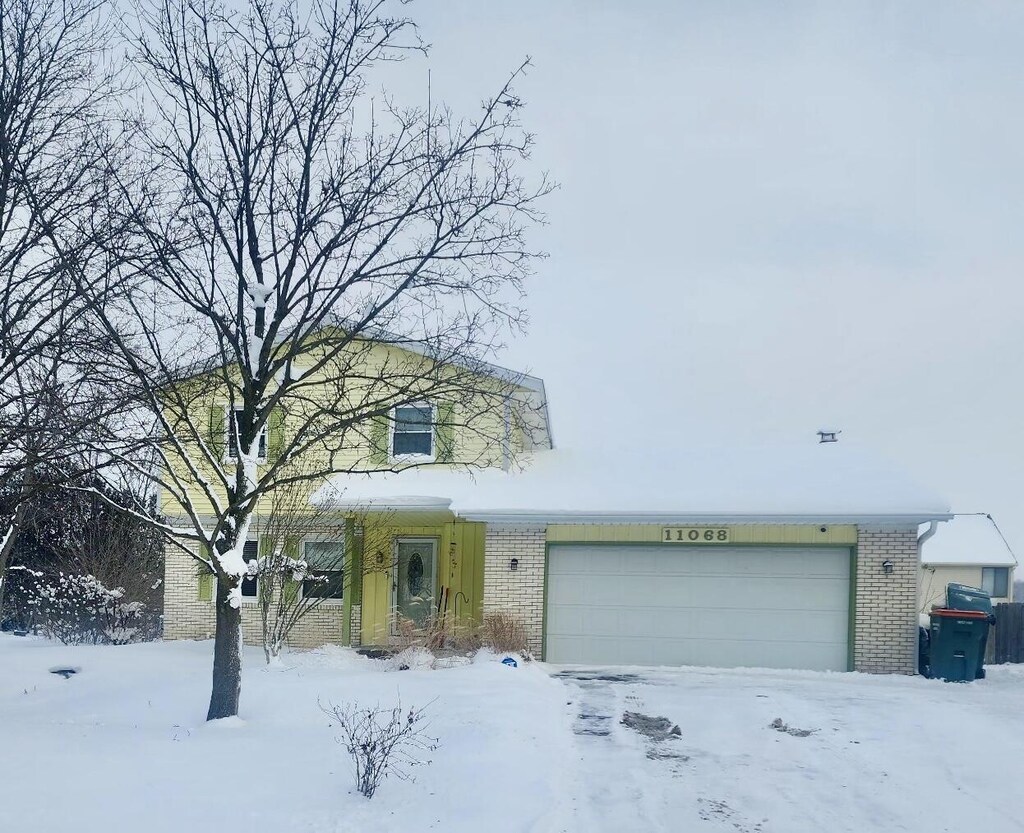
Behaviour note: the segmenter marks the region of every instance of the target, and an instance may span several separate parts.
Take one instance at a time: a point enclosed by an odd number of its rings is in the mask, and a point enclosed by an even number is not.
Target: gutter
[[[628,523],[677,525],[689,523],[700,524],[748,524],[752,523],[784,524],[918,525],[948,520],[953,516],[947,513],[931,512],[888,514],[823,513],[817,514],[731,513],[701,512],[629,512],[514,510],[456,509],[456,513],[465,520],[496,523],[549,524],[619,524]]]

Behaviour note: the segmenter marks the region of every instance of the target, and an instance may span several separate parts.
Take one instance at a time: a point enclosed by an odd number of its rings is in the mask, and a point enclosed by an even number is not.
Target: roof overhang
[[[859,513],[815,513],[783,514],[682,512],[678,513],[652,512],[580,512],[531,510],[527,511],[477,510],[458,510],[459,517],[472,521],[512,524],[656,524],[675,525],[698,524],[846,524],[880,526],[898,525],[903,526],[917,525],[934,521],[948,521],[952,514],[925,511],[887,514]]]
[[[988,567],[999,568],[1011,568],[1019,566],[1015,561],[1001,561],[995,560],[966,562],[956,562],[928,561],[922,559],[922,567],[933,568],[984,568]]]

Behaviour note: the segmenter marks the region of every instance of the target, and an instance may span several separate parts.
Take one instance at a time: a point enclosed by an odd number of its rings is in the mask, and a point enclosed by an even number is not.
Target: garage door
[[[716,666],[848,670],[850,550],[842,548],[793,548],[552,545],[549,558],[546,617],[546,660],[558,663]]]

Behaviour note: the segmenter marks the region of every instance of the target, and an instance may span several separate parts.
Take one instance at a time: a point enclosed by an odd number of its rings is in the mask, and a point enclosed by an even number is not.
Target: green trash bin
[[[951,583],[947,585],[946,598],[946,609],[969,611],[979,611],[986,614],[990,626],[995,624],[996,620],[993,610],[990,594],[981,589],[957,583]],[[985,678],[984,659],[986,652],[989,629],[985,629],[980,649],[979,665],[976,678],[981,679]]]
[[[930,677],[947,681],[968,682],[976,679],[983,660],[982,646],[989,626],[988,617],[983,611],[960,611],[940,608],[930,611]]]

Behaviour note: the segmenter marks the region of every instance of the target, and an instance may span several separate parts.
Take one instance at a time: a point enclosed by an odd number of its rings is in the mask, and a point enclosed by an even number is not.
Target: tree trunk
[[[230,606],[228,596],[230,589],[225,581],[218,581],[216,601],[216,622],[212,690],[207,720],[212,720],[238,715],[241,684],[241,609]]]
[[[10,523],[4,527],[0,527],[0,622],[3,622],[3,612],[4,590],[5,582],[9,560],[14,548],[17,531],[17,524],[15,519],[11,519]]]
[[[19,496],[19,501],[9,524],[0,529],[0,622],[3,621],[4,586],[8,568],[20,530],[26,519],[30,493],[33,483],[30,467],[24,475]]]

